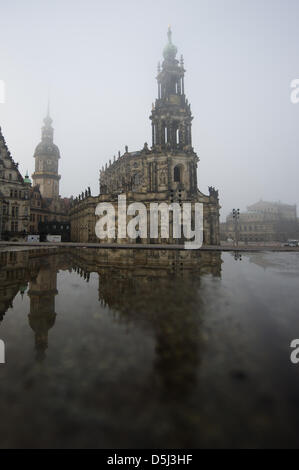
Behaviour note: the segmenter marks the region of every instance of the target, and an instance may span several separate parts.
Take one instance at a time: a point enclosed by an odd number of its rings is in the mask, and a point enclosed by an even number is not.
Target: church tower
[[[176,46],[172,43],[172,33],[169,26],[168,33],[168,42],[163,51],[164,60],[162,64],[162,70],[159,62],[157,79],[158,85],[158,97],[152,111],[150,118],[152,121],[152,145],[153,149],[164,150],[175,150],[192,151],[191,126],[192,117],[189,103],[185,96],[184,83],[184,74],[185,72],[183,60],[183,56],[181,56],[180,63],[176,58],[177,50]]]
[[[61,177],[58,173],[58,161],[60,158],[60,153],[58,147],[53,142],[53,135],[54,131],[52,125],[52,120],[49,114],[49,106],[48,109],[47,115],[44,121],[44,125],[42,128],[42,136],[41,141],[37,146],[34,154],[35,162],[35,171],[32,177],[35,186],[39,185],[40,191],[43,198],[49,198],[54,199],[59,197],[59,181]]]

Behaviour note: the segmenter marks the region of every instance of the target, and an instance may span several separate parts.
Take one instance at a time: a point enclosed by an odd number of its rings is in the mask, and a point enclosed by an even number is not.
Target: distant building
[[[239,241],[246,242],[283,242],[293,238],[299,238],[299,228],[296,205],[290,205],[279,202],[267,202],[262,200],[247,207],[247,212],[240,213],[238,228],[239,228]],[[235,239],[235,221],[231,212],[227,217],[226,222],[221,224],[221,240]]]
[[[38,226],[38,232],[40,236],[40,241],[46,241],[47,239],[47,235],[56,235],[61,236],[61,241],[64,242],[69,242],[70,240],[70,223],[68,222],[63,222],[55,220],[48,222],[40,222]]]
[[[256,203],[252,205],[247,207],[247,210],[251,213],[268,216],[269,214],[273,219],[282,220],[297,220],[297,209],[296,205],[290,205],[279,202],[268,202],[260,200]]]
[[[96,223],[95,208],[99,202],[108,202],[117,205],[117,198],[119,194],[126,195],[127,203],[138,202],[144,203],[149,211],[150,202],[162,203],[202,203],[204,223],[203,230],[203,240],[204,244],[216,245],[220,243],[219,220],[219,203],[218,192],[211,186],[208,195],[203,194],[198,188],[197,175],[197,168],[199,159],[192,146],[192,138],[191,127],[193,118],[191,112],[190,105],[185,94],[184,76],[185,72],[183,58],[176,60],[177,48],[172,42],[170,28],[168,34],[168,42],[163,52],[164,59],[162,67],[158,66],[158,97],[153,105],[150,118],[152,125],[152,145],[150,149],[146,142],[141,150],[130,153],[126,145],[124,155],[118,154],[118,158],[114,158],[100,173],[100,195],[92,198],[89,191],[82,193],[73,203],[70,211],[71,229],[71,240],[78,242],[99,242],[95,234],[95,227]],[[158,239],[152,239],[148,232],[148,238],[141,241],[145,243],[162,243],[161,232]],[[163,240],[163,243],[181,243],[185,240],[182,235],[181,239],[175,239]],[[102,241],[131,243],[129,238],[120,240],[116,238]]]

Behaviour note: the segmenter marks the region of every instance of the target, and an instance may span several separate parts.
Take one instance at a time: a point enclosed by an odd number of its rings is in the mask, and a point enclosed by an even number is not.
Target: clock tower
[[[55,199],[59,197],[59,181],[61,177],[58,173],[58,162],[60,158],[60,153],[58,147],[53,142],[53,135],[54,131],[52,125],[52,120],[49,114],[49,106],[47,114],[44,120],[44,125],[42,128],[42,136],[41,141],[37,146],[34,153],[35,163],[35,171],[32,176],[35,187],[39,184],[40,192],[43,198],[48,198]]]

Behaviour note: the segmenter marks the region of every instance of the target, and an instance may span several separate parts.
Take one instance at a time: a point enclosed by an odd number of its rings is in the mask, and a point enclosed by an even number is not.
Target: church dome
[[[53,143],[49,142],[45,142],[41,141],[37,146],[35,150],[34,156],[43,155],[51,155],[56,156],[59,158],[60,158],[60,154],[58,146]]]
[[[174,44],[170,43],[168,43],[165,47],[163,51],[163,55],[164,59],[168,60],[171,59],[175,59],[177,52],[177,48]]]
[[[44,120],[44,125],[42,128],[42,135],[41,142],[37,146],[35,150],[34,157],[46,155],[47,156],[52,156],[60,158],[60,154],[59,149],[53,142],[53,135],[54,131],[52,125],[52,120],[49,114],[49,106],[48,109],[47,114]]]

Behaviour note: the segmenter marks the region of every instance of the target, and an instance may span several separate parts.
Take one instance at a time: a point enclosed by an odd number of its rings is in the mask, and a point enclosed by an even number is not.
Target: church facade
[[[117,211],[118,195],[126,195],[127,204],[134,202],[142,202],[149,212],[150,203],[160,203],[165,202],[169,204],[177,202],[180,206],[187,202],[192,204],[203,203],[203,244],[216,245],[220,244],[219,221],[219,203],[218,192],[213,187],[209,187],[209,195],[205,195],[198,189],[197,176],[197,170],[199,159],[192,146],[192,117],[190,105],[185,94],[184,76],[185,72],[183,58],[177,61],[177,47],[172,43],[171,30],[168,30],[168,42],[163,52],[164,59],[162,67],[158,66],[158,97],[153,105],[150,118],[152,127],[152,144],[150,149],[146,142],[142,149],[131,153],[126,145],[124,154],[115,158],[101,170],[99,179],[100,191],[98,197],[92,197],[89,190],[84,192],[74,200],[70,210],[71,232],[71,240],[75,242],[100,242],[96,237],[94,230],[97,219],[95,209],[98,203],[112,203]],[[147,239],[142,238],[141,243],[164,243],[177,244],[184,243],[184,239],[173,238],[172,231],[170,227],[170,238],[162,240],[160,232],[158,239],[151,239],[149,229]],[[110,238],[101,242],[128,243],[137,241],[127,238],[117,239],[117,232],[114,238]]]

